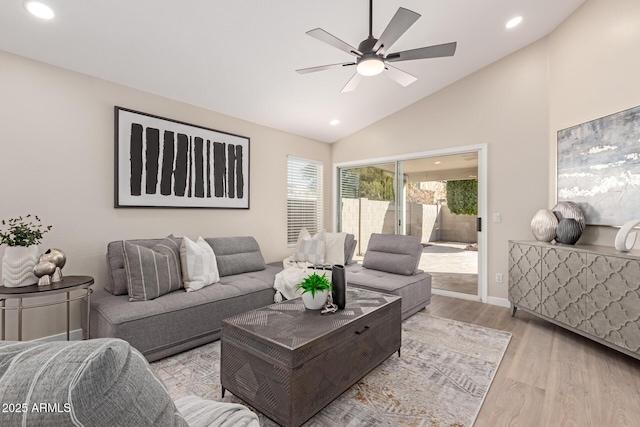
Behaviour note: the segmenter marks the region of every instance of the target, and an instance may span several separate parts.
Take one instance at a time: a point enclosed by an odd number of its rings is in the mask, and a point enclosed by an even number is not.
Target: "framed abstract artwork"
[[[640,106],[629,109],[557,132],[557,173],[558,201],[572,201],[577,203],[585,215],[587,224],[595,225],[619,226],[640,217]]]
[[[115,207],[212,208],[239,209],[249,209],[249,138],[131,110],[115,106]]]

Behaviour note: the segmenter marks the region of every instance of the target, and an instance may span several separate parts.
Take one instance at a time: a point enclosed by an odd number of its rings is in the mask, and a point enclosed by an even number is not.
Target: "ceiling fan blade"
[[[414,76],[408,73],[390,65],[386,64],[387,75],[395,81],[401,85],[405,87],[416,81],[417,81],[417,77]]]
[[[394,53],[390,53],[384,60],[388,62],[393,62],[411,60],[433,58],[453,56],[456,50],[457,42],[452,42],[450,43],[444,44],[420,48]]]
[[[383,55],[416,21],[421,15],[413,11],[400,7],[374,46],[373,51]]]
[[[362,77],[359,73],[355,73],[352,77],[343,88],[340,93],[350,92],[354,90],[356,90],[355,89],[359,83]]]
[[[360,56],[363,54],[355,48],[339,39],[331,34],[320,28],[316,28],[307,32],[306,34],[337,48],[347,53],[353,55]]]
[[[352,62],[350,63],[343,63],[335,64],[320,66],[313,67],[301,69],[297,69],[296,72],[300,74],[304,74],[321,71],[339,68],[356,65]]]

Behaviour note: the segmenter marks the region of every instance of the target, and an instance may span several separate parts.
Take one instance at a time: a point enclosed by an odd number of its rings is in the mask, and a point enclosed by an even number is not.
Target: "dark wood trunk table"
[[[229,391],[281,425],[288,427],[301,425],[395,352],[400,356],[401,336],[401,297],[351,288],[347,292],[347,304],[344,310],[322,315],[319,311],[306,310],[300,298],[271,305],[223,320],[221,342],[221,376],[222,392]]]

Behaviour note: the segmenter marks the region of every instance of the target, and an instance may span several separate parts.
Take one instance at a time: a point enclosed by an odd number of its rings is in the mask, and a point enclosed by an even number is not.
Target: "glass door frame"
[[[403,161],[419,159],[427,157],[434,157],[474,152],[478,153],[478,217],[481,224],[481,229],[478,233],[478,294],[475,295],[432,289],[433,294],[452,296],[464,299],[479,300],[487,304],[488,298],[487,236],[487,170],[487,144],[479,144],[477,145],[458,147],[378,158],[336,163],[332,165],[333,188],[336,192],[332,198],[332,212],[333,230],[338,230],[338,220],[340,213],[340,198],[341,192],[340,187],[339,172],[340,168],[351,168],[396,163],[396,172],[399,164],[401,169]],[[396,192],[396,213],[395,224],[396,234],[403,229],[405,220],[399,223],[400,212],[404,215],[404,207],[401,201],[405,202],[404,186],[399,182],[395,182]],[[397,173],[395,176],[404,176]]]
[[[394,165],[393,181],[394,201],[393,199],[394,213],[394,234],[404,234],[406,228],[404,218],[405,209],[404,204],[406,200],[406,193],[404,183],[396,178],[403,175],[403,170],[402,160],[370,163],[368,162],[362,164],[344,165],[335,165],[335,175],[337,179],[335,186],[337,193],[336,203],[339,205],[335,211],[333,230],[341,229],[341,215],[342,188],[340,184],[340,171],[343,169],[357,169],[365,167],[387,166]]]

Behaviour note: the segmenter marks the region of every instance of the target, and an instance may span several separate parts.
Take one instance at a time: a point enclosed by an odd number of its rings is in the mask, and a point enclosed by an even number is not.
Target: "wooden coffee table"
[[[393,295],[350,288],[347,292],[347,304],[344,310],[329,314],[306,310],[300,298],[271,305],[223,320],[221,342],[221,380],[223,397],[226,389],[283,426],[300,426],[395,352],[400,356],[401,334],[401,298]]]

